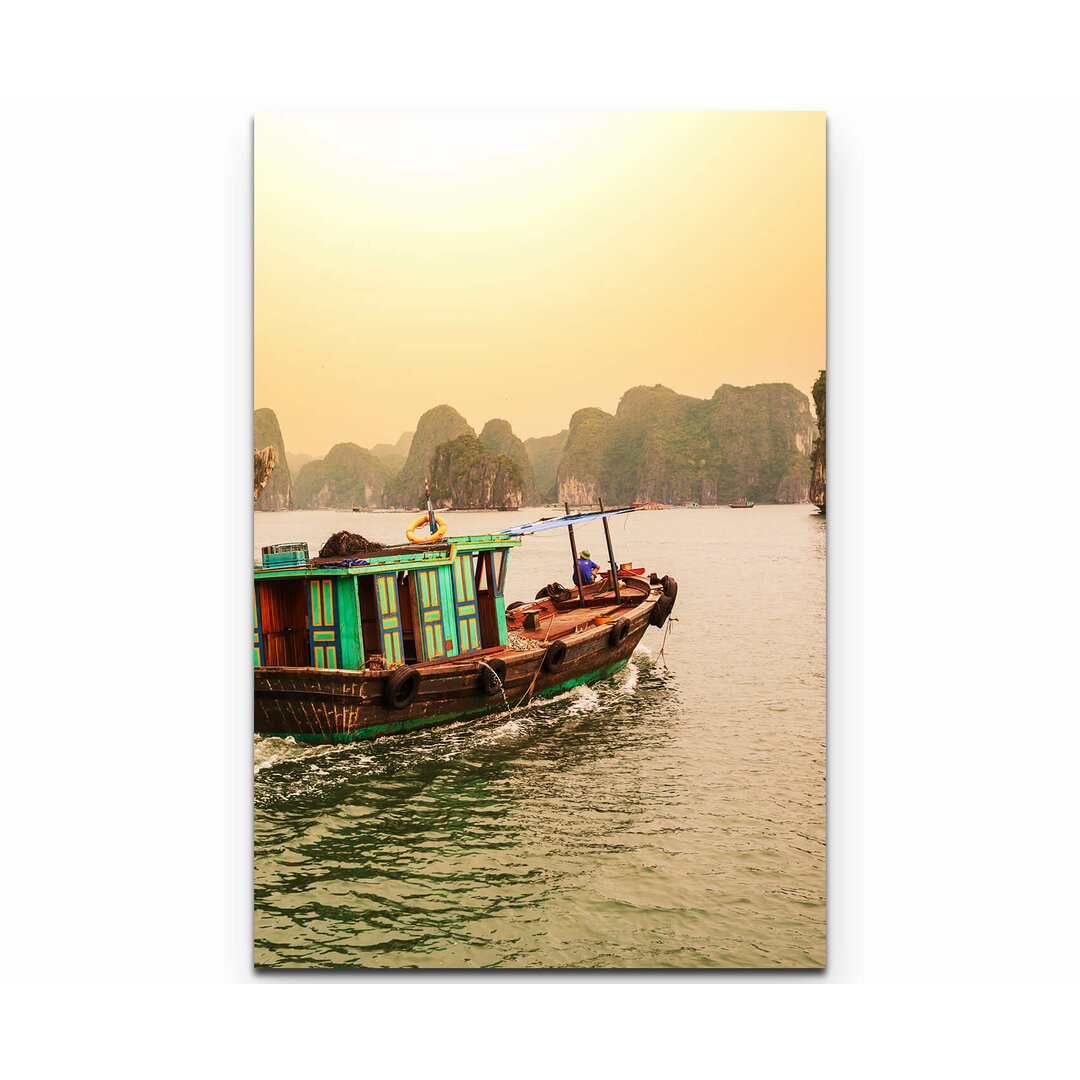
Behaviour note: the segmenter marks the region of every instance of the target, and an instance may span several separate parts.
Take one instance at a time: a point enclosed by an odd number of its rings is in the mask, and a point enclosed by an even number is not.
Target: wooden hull
[[[543,670],[545,649],[526,652],[501,651],[498,658],[506,664],[504,692],[485,693],[481,661],[492,659],[463,657],[417,666],[421,681],[414,701],[398,710],[384,703],[388,675],[384,672],[288,667],[260,667],[255,670],[255,731],[262,736],[290,737],[303,742],[348,742],[394,734],[443,723],[473,719],[506,711],[539,696],[547,696],[610,676],[625,666],[648,626],[661,591],[654,587],[647,598],[626,612],[630,628],[622,642],[613,645],[611,624],[603,624],[563,638],[567,653],[556,671]]]

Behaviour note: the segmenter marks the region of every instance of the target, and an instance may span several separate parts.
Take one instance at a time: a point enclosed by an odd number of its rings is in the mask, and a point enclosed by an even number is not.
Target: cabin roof
[[[377,561],[396,556],[414,556],[418,551],[418,546],[410,544],[384,547],[377,551],[355,556],[335,556],[324,558],[313,557],[310,561],[315,566],[339,564],[345,561],[363,560],[368,561]],[[428,553],[448,553],[451,549],[451,542],[445,541],[439,543],[425,544],[419,550]]]
[[[448,563],[459,553],[470,553],[476,551],[520,546],[521,539],[504,533],[449,537],[438,543],[418,545],[407,544],[388,547],[365,555],[310,559],[306,565],[262,568],[258,563],[254,569],[259,576],[304,576],[316,571],[320,574],[358,574],[375,572],[380,569],[392,568],[396,571],[404,571],[416,566],[428,566]]]

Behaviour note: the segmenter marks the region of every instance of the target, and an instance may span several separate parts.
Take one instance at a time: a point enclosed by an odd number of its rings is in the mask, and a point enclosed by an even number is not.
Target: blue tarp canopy
[[[521,536],[550,529],[577,525],[608,517],[625,514],[641,509],[641,507],[628,506],[610,510],[591,512],[585,512],[552,518],[544,518],[537,521],[516,526],[507,530],[507,534],[511,536]]]

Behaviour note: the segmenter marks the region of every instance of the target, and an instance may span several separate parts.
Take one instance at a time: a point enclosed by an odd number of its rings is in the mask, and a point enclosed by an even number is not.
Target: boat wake
[[[584,685],[576,688],[570,692],[569,696],[574,699],[567,710],[568,714],[572,716],[578,716],[594,712],[601,707],[601,695],[594,686]]]
[[[632,657],[629,663],[622,673],[622,677],[618,685],[618,690],[621,696],[626,697],[630,697],[634,695],[637,689],[639,674],[639,667]]]
[[[348,752],[355,754],[361,743],[335,744],[300,744],[291,736],[284,738],[262,736],[257,733],[254,737],[254,772],[256,776],[264,770],[284,764],[291,764]]]
[[[298,767],[306,772],[332,774],[342,779],[342,769],[352,776],[392,771],[423,762],[445,762],[477,753],[513,749],[568,725],[576,727],[587,721],[626,718],[628,705],[635,714],[648,703],[637,698],[650,696],[668,680],[668,672],[654,664],[650,651],[640,646],[623,670],[610,679],[591,685],[582,685],[549,698],[539,698],[508,712],[495,713],[485,718],[443,725],[429,730],[353,743],[315,745],[299,743],[293,738],[254,736],[254,775],[265,780],[276,774],[294,773]]]

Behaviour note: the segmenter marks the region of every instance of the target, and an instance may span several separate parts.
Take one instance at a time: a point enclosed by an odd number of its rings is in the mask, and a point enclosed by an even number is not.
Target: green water
[[[255,740],[255,962],[267,966],[512,967],[814,967],[825,962],[825,522],[808,507],[757,507],[748,512],[724,508],[635,514],[614,527],[617,558],[676,576],[681,586],[669,635],[651,628],[626,669],[607,681],[483,722],[342,746],[306,748],[278,738]],[[397,540],[412,516],[298,512],[256,515],[255,545],[299,539],[318,547],[331,532],[346,528],[383,541]],[[512,558],[507,599],[527,599],[551,579],[569,580],[566,533],[531,536]],[[451,532],[481,533],[538,515],[451,514]],[[604,549],[599,525],[579,536],[579,546]]]

